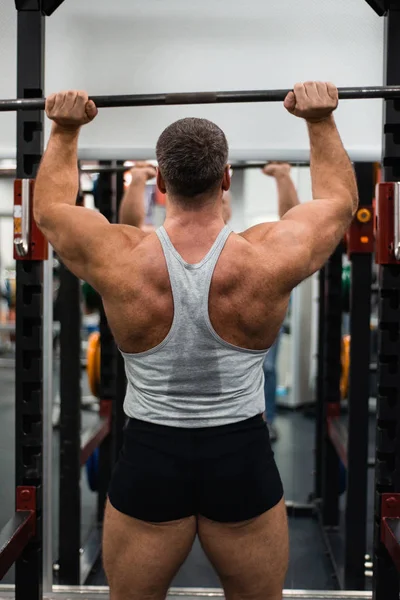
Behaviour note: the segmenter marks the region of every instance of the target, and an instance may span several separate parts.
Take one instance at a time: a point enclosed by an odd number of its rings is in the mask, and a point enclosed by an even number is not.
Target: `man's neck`
[[[207,229],[221,228],[224,224],[222,214],[222,203],[221,199],[210,199],[210,201],[203,202],[200,206],[197,204],[191,209],[187,204],[183,206],[180,202],[167,201],[167,206],[165,224],[167,227],[174,228]]]

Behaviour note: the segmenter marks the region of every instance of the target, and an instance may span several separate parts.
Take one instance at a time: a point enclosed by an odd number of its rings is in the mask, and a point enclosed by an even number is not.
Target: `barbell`
[[[233,103],[274,102],[283,101],[291,89],[285,90],[226,91],[155,94],[121,95],[107,95],[90,97],[98,108],[178,105]],[[338,89],[340,99],[393,99],[400,98],[400,86],[374,86],[372,87],[350,87]],[[0,112],[23,110],[43,110],[45,106],[45,99],[41,98],[34,99],[20,99],[0,100]]]
[[[124,173],[130,170],[134,165],[130,166],[120,165],[99,165],[94,167],[90,166],[82,166],[79,171],[84,174],[117,173],[123,172]],[[256,169],[261,169],[265,166],[268,161],[261,162],[248,162],[250,163],[242,162],[234,162],[230,163],[233,170],[238,171]],[[303,161],[299,161],[291,164],[293,166],[309,166],[309,162]],[[1,176],[1,170],[0,173]]]

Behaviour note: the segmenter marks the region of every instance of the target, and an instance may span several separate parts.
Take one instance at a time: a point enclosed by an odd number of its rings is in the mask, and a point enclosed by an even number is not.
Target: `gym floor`
[[[315,422],[313,418],[305,415],[300,411],[283,411],[278,415],[276,423],[280,436],[279,440],[274,446],[277,462],[284,484],[287,500],[300,503],[307,503],[309,494],[313,489],[313,455]],[[311,518],[299,516],[290,518],[291,555],[289,568],[285,589],[330,590],[338,589],[317,521]],[[2,458],[0,465],[0,479],[3,483],[0,487],[0,529],[7,522],[14,510],[14,369],[1,368],[0,373],[2,392],[0,400],[0,451]],[[172,584],[176,587],[215,588],[219,587],[218,579],[203,553],[200,545],[196,542],[189,557]],[[88,488],[84,470],[82,470],[81,486],[82,492],[82,542],[83,544],[94,522],[95,514],[95,496]],[[54,560],[57,561],[58,538],[57,534],[58,520],[58,432],[54,429],[54,457],[53,461],[54,509],[53,513],[54,533]],[[370,478],[368,541],[368,554],[372,549],[373,474],[371,470]],[[343,545],[343,533],[340,529],[331,540],[337,562],[340,568]],[[88,584],[97,586],[107,584],[100,565],[90,577]],[[97,417],[89,411],[83,411],[83,426],[87,426]],[[371,417],[370,456],[374,454],[374,429]],[[1,583],[14,583],[14,573],[12,568]],[[86,375],[83,375],[83,393],[86,394]]]

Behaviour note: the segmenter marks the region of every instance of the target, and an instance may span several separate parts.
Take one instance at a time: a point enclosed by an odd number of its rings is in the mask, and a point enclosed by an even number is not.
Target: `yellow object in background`
[[[342,367],[340,384],[341,398],[344,399],[348,396],[349,378],[350,356],[350,351],[351,335],[345,335],[342,337],[341,352],[341,365]]]
[[[100,332],[92,332],[88,338],[87,359],[87,370],[89,385],[92,395],[99,398],[100,390],[99,391],[100,384],[101,351]]]

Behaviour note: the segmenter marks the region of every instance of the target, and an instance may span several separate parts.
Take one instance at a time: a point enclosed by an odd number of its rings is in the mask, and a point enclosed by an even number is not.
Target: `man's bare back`
[[[271,250],[267,251],[246,239],[246,233],[238,235],[232,232],[217,264],[212,281],[209,300],[210,318],[218,334],[225,340],[235,345],[255,350],[268,348],[272,345],[286,313],[290,292],[282,274],[286,257],[282,254],[281,259],[273,252],[275,224],[270,223]],[[110,292],[102,292],[103,300],[109,323],[119,347],[128,354],[145,351],[161,343],[171,327],[174,313],[171,289],[164,256],[157,235],[124,230],[121,234],[121,243],[112,264],[113,268],[110,278]],[[196,233],[188,229],[176,229],[164,225],[175,247],[184,260],[189,263],[199,263],[211,247],[219,232],[217,228],[210,230],[193,246],[193,240]]]

